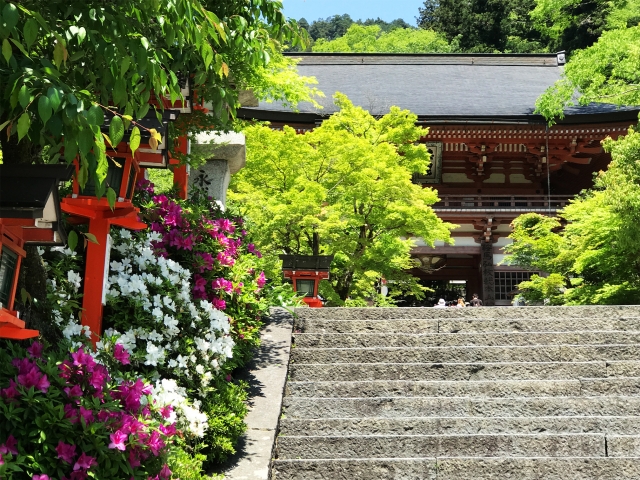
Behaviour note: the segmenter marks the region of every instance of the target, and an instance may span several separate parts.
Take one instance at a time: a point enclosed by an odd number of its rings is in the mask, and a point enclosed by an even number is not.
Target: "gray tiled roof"
[[[558,64],[556,54],[516,55],[481,55],[461,54],[455,55],[317,54],[298,54],[293,56],[303,58],[297,68],[301,75],[314,77],[320,82],[317,86],[327,97],[317,100],[325,107],[320,111],[307,102],[298,105],[299,113],[326,115],[336,111],[332,97],[335,92],[343,92],[355,103],[375,114],[386,113],[392,104],[411,111],[421,117],[517,117],[533,115],[536,99],[561,76],[563,66]],[[243,109],[249,117],[252,111],[291,112],[279,102],[268,103],[260,101],[259,107]],[[615,111],[615,106],[599,106],[574,108],[570,113],[602,113]]]

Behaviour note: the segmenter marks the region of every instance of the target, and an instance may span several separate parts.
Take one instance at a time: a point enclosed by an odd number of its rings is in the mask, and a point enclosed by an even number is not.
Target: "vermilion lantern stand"
[[[95,184],[88,182],[84,189],[80,188],[77,180],[78,164],[76,160],[76,175],[73,182],[73,195],[62,200],[61,209],[70,215],[69,222],[74,223],[88,223],[88,232],[95,236],[97,243],[89,242],[87,246],[84,282],[82,324],[90,327],[94,346],[101,335],[104,287],[108,269],[108,261],[110,246],[108,246],[110,227],[114,225],[133,230],[146,229],[147,225],[139,221],[138,216],[139,211],[132,202],[137,174],[139,170],[138,161],[132,154],[126,143],[120,143],[116,152],[108,154],[122,166],[119,167],[111,161],[106,180],[108,186],[116,190],[117,196],[113,210],[105,197],[98,199],[95,195]]]
[[[279,255],[283,262],[283,273],[284,277],[291,280],[294,291],[305,295],[303,301],[310,307],[318,308],[322,307],[322,302],[318,297],[318,287],[321,280],[329,278],[329,271],[333,256],[312,256],[290,255]]]
[[[25,328],[25,322],[19,318],[19,313],[13,310],[22,260],[26,257],[25,245],[64,245],[64,233],[59,226],[60,210],[57,193],[59,182],[68,180],[71,175],[71,169],[63,165],[0,165],[0,338],[4,338],[20,340],[37,337],[39,331]]]

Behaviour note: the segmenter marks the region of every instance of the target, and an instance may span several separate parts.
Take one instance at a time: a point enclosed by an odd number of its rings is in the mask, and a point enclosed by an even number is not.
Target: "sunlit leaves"
[[[133,154],[139,148],[141,141],[141,136],[139,128],[136,126],[133,128],[130,136],[129,145],[132,152]]]
[[[124,128],[123,121],[120,116],[116,115],[112,119],[109,128],[109,136],[112,144],[115,145],[119,144],[122,140],[124,135]]]
[[[17,127],[18,139],[20,140],[28,134],[29,128],[31,124],[31,120],[29,114],[25,112],[20,116],[18,120]]]
[[[39,96],[38,103],[38,112],[44,125],[51,118],[53,111],[51,104],[51,100],[46,96]]]

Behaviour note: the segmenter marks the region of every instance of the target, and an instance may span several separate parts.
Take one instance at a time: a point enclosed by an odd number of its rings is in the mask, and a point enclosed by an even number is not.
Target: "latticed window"
[[[531,276],[538,272],[512,271],[504,271],[500,272],[495,272],[495,300],[506,300],[510,301],[513,297],[516,290],[521,282],[530,280]]]
[[[18,259],[18,255],[14,252],[5,247],[0,251],[0,304],[5,307],[9,305],[9,302],[16,268]]]

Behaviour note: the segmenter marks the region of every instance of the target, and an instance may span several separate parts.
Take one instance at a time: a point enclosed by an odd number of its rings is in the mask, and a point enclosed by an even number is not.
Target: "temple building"
[[[616,138],[638,121],[638,108],[618,108],[612,105],[598,104],[567,108],[564,119],[549,128],[542,116],[534,113],[536,99],[561,76],[566,56],[562,53],[551,54],[294,54],[302,59],[297,67],[301,75],[315,77],[327,98],[320,99],[323,109],[304,103],[295,111],[278,103],[261,102],[239,110],[240,118],[270,121],[274,129],[289,125],[302,133],[312,129],[337,110],[331,99],[335,92],[345,93],[353,103],[367,109],[372,115],[384,115],[393,104],[416,113],[420,126],[429,127],[429,133],[421,139],[432,153],[432,165],[426,175],[415,176],[413,181],[437,189],[440,199],[434,208],[442,220],[459,225],[452,233],[455,245],[438,244],[433,248],[418,241],[412,253],[422,266],[412,273],[428,281],[437,281],[462,286],[467,297],[477,291],[486,305],[509,305],[518,284],[534,274],[502,263],[512,220],[522,213],[535,212],[553,215],[582,190],[591,186],[594,172],[606,169],[611,157],[603,151],[600,141],[608,136]]]

